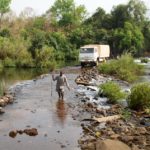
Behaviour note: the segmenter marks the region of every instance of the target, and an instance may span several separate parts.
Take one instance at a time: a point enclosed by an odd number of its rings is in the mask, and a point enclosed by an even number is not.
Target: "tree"
[[[127,5],[120,4],[120,5],[113,7],[113,10],[111,11],[112,19],[112,27],[115,28],[122,28],[123,27],[125,22],[128,21],[130,21],[130,17],[127,11],[128,8]]]
[[[142,30],[144,37],[144,50],[150,53],[150,41],[149,43],[150,39],[150,20],[148,20],[144,22],[144,25]]]
[[[85,17],[86,12],[85,7],[81,5],[77,7],[75,5],[74,0],[56,0],[54,4],[46,13],[46,15],[50,14],[52,24],[57,25],[61,27],[67,27],[67,28],[73,25],[77,25],[81,24],[83,20]]]
[[[0,0],[0,24],[1,26],[1,21],[4,14],[9,11],[10,7],[9,6],[11,2],[11,0]]]
[[[119,28],[115,30],[114,31],[112,40],[113,42],[113,49],[114,55],[122,54],[124,52],[130,52],[134,54],[140,54],[141,50],[143,49],[144,39],[143,35],[139,27],[128,22],[125,22],[124,27],[125,28]]]
[[[143,25],[144,20],[146,19],[146,15],[147,9],[145,3],[141,0],[130,0],[128,4],[127,5],[127,10],[134,22],[135,23],[138,25],[141,25],[139,26]]]
[[[99,7],[100,8],[97,8],[96,12],[89,18],[85,21],[85,24],[89,23],[87,24],[92,24],[93,26],[93,28],[97,28],[97,29],[102,27],[103,21],[105,19],[106,13],[103,8]]]

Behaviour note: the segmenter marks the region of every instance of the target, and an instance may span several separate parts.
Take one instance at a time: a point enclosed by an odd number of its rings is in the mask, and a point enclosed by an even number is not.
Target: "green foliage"
[[[66,53],[65,57],[65,61],[66,59],[67,61],[70,60],[78,60],[79,51],[75,50],[70,50],[70,51]]]
[[[45,46],[41,49],[37,49],[36,52],[35,63],[36,67],[41,67],[39,68],[48,67],[55,67],[54,53],[52,52],[54,52],[53,48],[46,46]]]
[[[81,24],[83,20],[86,13],[85,7],[81,5],[77,7],[75,5],[74,0],[56,0],[54,4],[46,14],[48,15],[50,13],[52,23],[54,24],[52,25],[58,25],[58,26],[70,28],[69,26],[72,26]]]
[[[148,63],[149,61],[149,59],[147,58],[141,58],[141,63]]]
[[[15,61],[8,57],[6,57],[3,62],[4,67],[15,67],[16,65],[15,66]]]
[[[0,37],[0,59],[3,60],[7,57],[11,57],[15,54],[14,53],[15,48],[13,43],[11,40],[11,39],[4,37]]]
[[[122,4],[113,7],[111,13],[106,13],[105,10],[99,7],[91,16],[87,16],[87,13],[84,5],[77,6],[74,0],[56,0],[53,5],[45,14],[41,16],[33,17],[32,13],[33,13],[32,9],[27,9],[22,14],[25,18],[18,17],[14,17],[13,13],[10,13],[3,19],[4,14],[9,11],[9,6],[12,0],[0,0],[0,58],[5,66],[30,67],[43,67],[52,65],[47,57],[45,62],[41,57],[44,55],[44,59],[47,52],[43,54],[42,50],[45,49],[45,45],[51,49],[53,49],[53,61],[60,60],[78,60],[78,49],[82,46],[88,44],[109,44],[111,49],[112,56],[116,56],[126,52],[130,52],[135,55],[140,56],[145,52],[150,50],[150,20],[146,16],[147,9],[144,3],[140,0],[131,0],[126,4]],[[104,73],[114,74],[122,79],[129,81],[133,81],[136,77],[131,69],[127,70],[126,67],[121,67],[118,71],[119,65],[115,60],[108,64],[102,65],[102,69]]]
[[[146,18],[146,13],[147,9],[145,3],[141,0],[130,0],[127,5],[128,9],[127,10],[131,17],[133,21],[134,22],[138,25],[140,26],[144,24],[143,23]]]
[[[138,75],[142,74],[143,70],[143,67],[140,65],[135,63],[133,57],[129,54],[125,54],[123,55],[119,58],[116,60],[112,60],[106,63],[101,64],[98,68],[100,73],[108,74],[110,75],[114,75],[121,79],[126,81],[131,82],[135,81],[138,77]]]
[[[124,92],[121,91],[121,89],[118,84],[115,83],[110,81],[111,82],[107,82],[101,85],[100,86],[100,90],[102,90],[103,95],[107,97],[108,97],[110,103],[117,103],[117,101],[122,99],[126,97],[124,96],[126,96]]]
[[[122,117],[123,119],[127,120],[131,118],[131,111],[130,111],[127,109],[122,109],[122,113],[121,111]]]
[[[9,11],[10,7],[9,9],[9,6],[11,2],[11,0],[0,0],[0,12],[1,16],[5,13]]]
[[[136,85],[134,85],[131,89],[131,93],[129,97],[128,98],[130,108],[137,110],[143,110],[147,108],[150,109],[150,84],[148,83],[140,83]]]
[[[130,19],[131,19],[127,10],[128,9],[127,5],[119,4],[121,5],[117,5],[115,8],[114,6],[112,12],[111,10],[112,20],[112,27],[116,29],[117,28],[123,28],[125,22],[130,21]]]
[[[126,22],[125,21],[124,28],[119,28],[114,31],[114,36],[113,36],[115,48],[117,49],[119,54],[121,54],[123,52],[130,52],[134,54],[139,54],[141,49],[143,48],[144,38],[142,33],[140,29],[136,26],[131,24],[132,23]]]
[[[33,58],[35,58],[35,52],[36,54],[35,50],[37,49],[41,49],[44,45],[46,40],[45,39],[45,34],[47,34],[43,31],[35,28],[31,29],[29,31],[29,36],[31,43],[31,48],[30,46],[29,50],[31,53]]]
[[[69,43],[67,38],[64,33],[60,32],[55,32],[53,33],[48,33],[46,36],[46,40],[47,38],[46,43],[47,45],[55,48],[55,50],[65,52],[69,51],[71,47],[71,44]]]
[[[10,37],[10,33],[9,29],[5,28],[0,31],[0,36],[5,37]]]
[[[4,70],[3,69],[3,64],[1,60],[0,61],[0,71]]]

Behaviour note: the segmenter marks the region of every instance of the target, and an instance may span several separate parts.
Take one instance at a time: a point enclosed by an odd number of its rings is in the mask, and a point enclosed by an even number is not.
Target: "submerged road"
[[[82,131],[80,126],[80,122],[73,120],[72,115],[75,110],[73,109],[76,103],[75,90],[77,86],[74,80],[78,74],[79,68],[77,72],[76,68],[73,73],[69,71],[66,74],[69,84],[72,89],[70,92],[66,87],[65,94],[65,101],[59,101],[57,94],[55,91],[55,82],[51,82],[51,75],[48,75],[42,79],[39,79],[23,87],[17,94],[13,105],[8,105],[5,109],[6,113],[0,116],[0,150],[58,150],[62,149],[69,150],[79,150],[78,144],[78,140],[81,135]],[[19,135],[19,134],[14,138],[9,137],[9,132],[12,130],[22,130],[35,127],[38,131],[38,135],[34,137],[31,137],[25,134]],[[52,89],[52,95],[50,94]]]

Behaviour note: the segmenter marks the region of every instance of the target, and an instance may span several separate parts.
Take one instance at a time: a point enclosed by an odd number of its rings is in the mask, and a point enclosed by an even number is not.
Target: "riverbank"
[[[79,141],[82,150],[95,150],[98,146],[102,149],[103,145],[109,149],[114,149],[116,150],[120,148],[115,146],[116,142],[120,141],[119,145],[122,145],[121,150],[128,145],[128,149],[137,150],[141,149],[146,150],[150,150],[150,116],[144,112],[137,112],[129,109],[127,105],[125,99],[119,104],[112,105],[114,104],[109,104],[107,98],[100,95],[99,91],[100,90],[96,87],[105,82],[112,81],[118,83],[122,88],[123,91],[130,92],[131,85],[126,82],[116,79],[110,76],[102,76],[97,73],[97,69],[91,69],[93,70],[88,70],[81,72],[83,73],[76,78],[76,83],[80,85],[78,92],[77,97],[81,100],[80,109],[81,118],[79,117],[84,134]],[[109,142],[106,140],[111,140]]]

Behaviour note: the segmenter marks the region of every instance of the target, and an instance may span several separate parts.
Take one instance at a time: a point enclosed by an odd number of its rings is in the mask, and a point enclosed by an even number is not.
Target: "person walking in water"
[[[60,75],[59,75],[55,77],[54,76],[52,73],[52,77],[53,81],[56,81],[56,90],[58,94],[60,100],[61,98],[63,101],[64,97],[64,85],[65,87],[65,84],[70,91],[70,88],[66,77],[62,71],[60,71]]]

